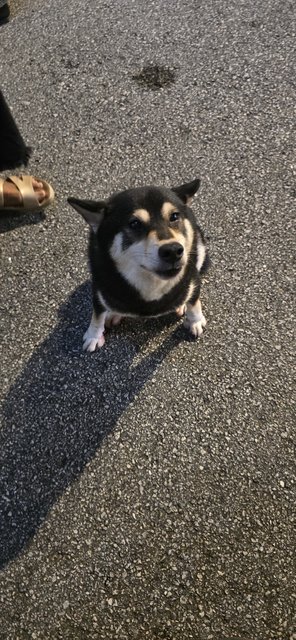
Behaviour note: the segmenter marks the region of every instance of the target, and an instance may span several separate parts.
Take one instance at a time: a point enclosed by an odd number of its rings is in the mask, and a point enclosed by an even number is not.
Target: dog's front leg
[[[93,312],[90,324],[83,338],[83,350],[90,352],[92,352],[99,348],[103,346],[105,341],[104,335],[104,331],[106,314],[106,310],[95,300],[94,301]]]
[[[187,304],[186,312],[184,320],[184,325],[190,332],[194,337],[199,337],[203,333],[203,329],[206,325],[206,320],[202,312],[202,308],[201,303],[199,298],[194,300],[190,300]]]

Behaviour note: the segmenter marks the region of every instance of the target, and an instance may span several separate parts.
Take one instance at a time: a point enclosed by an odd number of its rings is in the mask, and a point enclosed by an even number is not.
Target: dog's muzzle
[[[166,243],[159,247],[158,253],[160,260],[160,267],[156,273],[162,277],[168,278],[173,277],[178,274],[182,267],[181,261],[183,256],[184,250],[183,246],[177,242],[170,243]]]

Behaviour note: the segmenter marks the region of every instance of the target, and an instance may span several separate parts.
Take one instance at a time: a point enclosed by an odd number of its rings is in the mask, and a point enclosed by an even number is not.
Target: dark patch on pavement
[[[141,85],[153,90],[157,90],[163,88],[172,84],[175,82],[175,72],[170,68],[158,65],[149,65],[142,68],[140,72],[134,75],[133,74],[133,78]]]

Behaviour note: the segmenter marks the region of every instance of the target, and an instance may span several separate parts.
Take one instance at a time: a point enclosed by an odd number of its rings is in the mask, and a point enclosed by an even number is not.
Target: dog
[[[201,335],[206,324],[200,301],[201,277],[208,267],[209,261],[204,235],[188,205],[200,186],[200,179],[173,188],[151,186],[134,188],[113,194],[107,201],[80,200],[68,197],[68,203],[90,224],[89,256],[92,279],[93,312],[90,324],[84,336],[83,349],[91,353],[104,345],[104,329],[118,324],[123,316],[142,317],[155,317],[175,311],[180,318],[184,314],[184,324],[192,336],[197,337]]]

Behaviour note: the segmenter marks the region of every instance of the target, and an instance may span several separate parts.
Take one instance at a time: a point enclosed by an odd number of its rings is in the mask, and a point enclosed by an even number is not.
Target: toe
[[[44,190],[42,188],[41,190],[37,190],[37,197],[39,202],[42,202],[45,198],[46,194]]]

